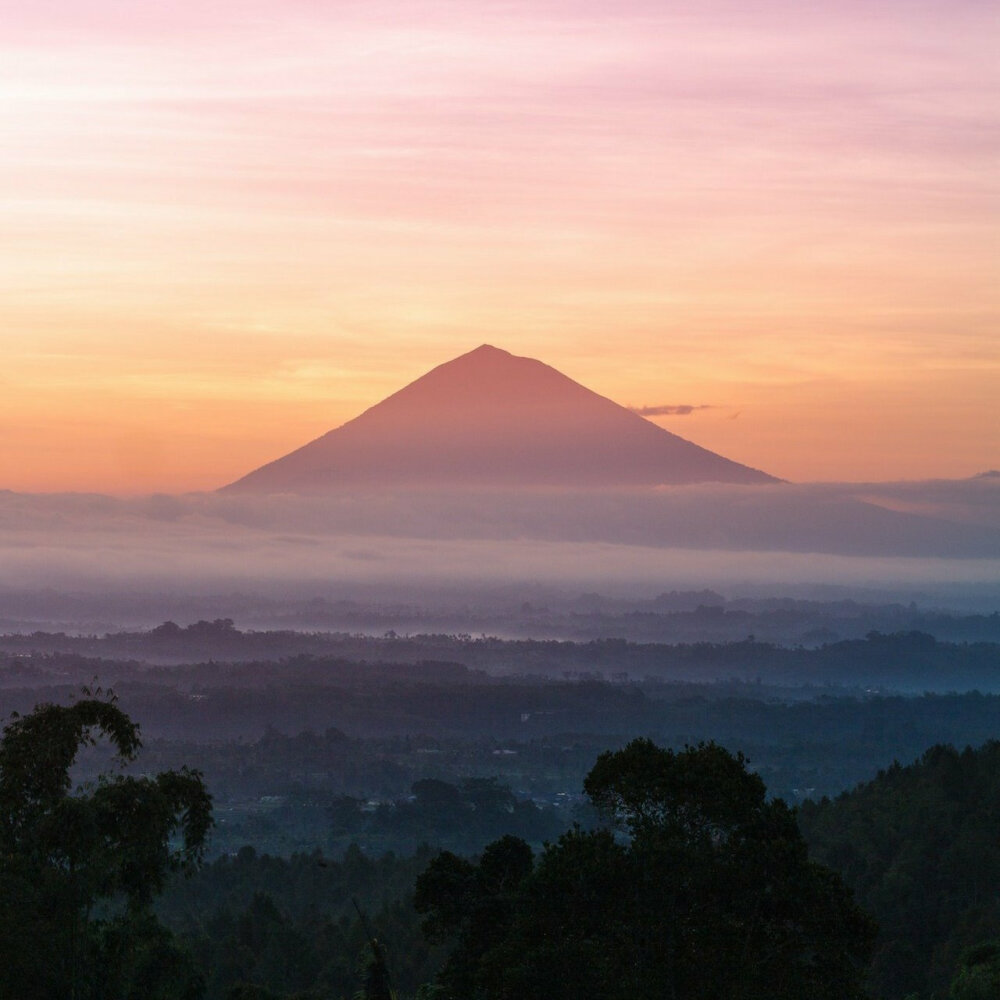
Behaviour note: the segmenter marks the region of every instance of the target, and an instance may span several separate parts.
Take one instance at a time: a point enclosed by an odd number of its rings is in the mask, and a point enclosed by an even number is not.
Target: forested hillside
[[[993,741],[976,750],[936,745],[910,766],[894,765],[869,782],[832,800],[804,803],[798,817],[813,857],[839,872],[881,928],[870,979],[877,994],[891,1000],[902,1000],[912,994],[922,997],[945,997],[964,950],[1000,938],[1000,742]]]

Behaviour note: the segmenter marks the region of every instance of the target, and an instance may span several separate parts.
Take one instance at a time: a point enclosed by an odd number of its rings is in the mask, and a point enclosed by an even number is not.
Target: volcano
[[[715,482],[745,484],[776,482],[774,477],[711,452],[669,432],[578,383],[544,363],[485,345],[435,368],[340,427],[222,488],[226,491],[262,493],[305,493],[365,487],[607,487]]]

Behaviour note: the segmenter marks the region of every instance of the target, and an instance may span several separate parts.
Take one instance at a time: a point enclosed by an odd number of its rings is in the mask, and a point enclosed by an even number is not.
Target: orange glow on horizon
[[[993,138],[1000,133],[996,20],[982,3],[936,0],[906,14],[852,4],[807,9],[788,0],[766,0],[751,12],[726,0],[710,0],[684,18],[649,0],[630,0],[607,10],[560,2],[381,4],[333,13],[299,2],[144,5],[79,0],[54,17],[47,3],[7,3],[0,53],[1,198],[0,331],[3,347],[0,489],[133,494],[213,489],[337,426],[435,366],[484,342],[543,361],[622,405],[706,407],[654,422],[722,455],[794,481],[964,477],[1000,465],[1000,184]]]

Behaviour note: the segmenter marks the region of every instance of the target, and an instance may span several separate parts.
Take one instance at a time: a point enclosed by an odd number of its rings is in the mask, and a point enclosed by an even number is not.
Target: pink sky
[[[793,480],[965,476],[1000,464],[1000,101],[997,7],[985,2],[698,3],[686,10],[660,2],[393,3],[0,1],[0,326],[5,364],[0,379],[0,489],[141,492],[213,488],[337,425],[437,364],[485,342],[541,359],[624,405],[707,407],[656,422],[736,460]]]

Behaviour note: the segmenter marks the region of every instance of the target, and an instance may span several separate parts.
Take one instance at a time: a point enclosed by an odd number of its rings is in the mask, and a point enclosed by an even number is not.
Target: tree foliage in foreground
[[[945,998],[967,949],[1000,938],[1000,742],[992,741],[975,750],[940,745],[930,748],[910,766],[893,765],[872,780],[831,800],[803,805],[799,818],[814,857],[838,871],[879,923],[880,931],[872,967],[872,984],[878,995],[894,1000],[910,996]],[[963,990],[987,976],[981,967],[966,970]]]
[[[161,1000],[199,997],[202,983],[192,964],[153,915],[151,905],[169,873],[194,868],[200,861],[211,822],[211,802],[199,773],[184,768],[147,777],[128,777],[115,773],[102,776],[92,787],[72,791],[71,768],[80,749],[105,737],[122,763],[132,761],[141,747],[137,725],[111,700],[88,698],[69,706],[41,705],[28,715],[10,722],[0,739],[0,978],[0,998],[44,1000]]]
[[[875,931],[837,875],[809,860],[793,814],[781,800],[767,802],[762,780],[747,771],[745,759],[709,742],[677,753],[638,739],[619,752],[602,754],[585,781],[586,792],[610,822],[610,829],[569,831],[535,860],[525,842],[507,836],[487,847],[477,864],[442,852],[417,880],[416,903],[430,935],[453,941],[453,949],[437,981],[445,997],[457,1000],[555,1000],[594,996],[610,999],[702,1000],[848,1000],[865,996],[861,980]]]

